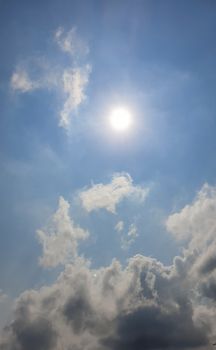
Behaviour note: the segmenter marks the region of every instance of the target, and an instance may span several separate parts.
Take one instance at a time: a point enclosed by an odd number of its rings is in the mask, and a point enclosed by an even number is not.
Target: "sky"
[[[0,206],[0,350],[112,350],[211,349],[216,339],[216,172],[216,98],[216,48],[215,43],[216,21],[216,3],[212,0],[80,0],[27,0],[0,0],[0,161],[1,165],[0,180],[1,201]]]

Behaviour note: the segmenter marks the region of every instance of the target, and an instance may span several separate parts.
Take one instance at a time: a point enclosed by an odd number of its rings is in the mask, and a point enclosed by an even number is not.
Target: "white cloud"
[[[128,235],[128,236],[132,238],[136,238],[138,235],[137,230],[137,226],[136,228],[135,224],[131,224],[129,228]]]
[[[59,207],[55,214],[51,218],[49,225],[43,229],[37,231],[39,241],[42,245],[43,249],[43,255],[40,259],[41,264],[46,267],[54,267],[60,264],[64,264],[68,261],[72,260],[77,257],[77,250],[78,240],[88,238],[88,232],[84,230],[79,227],[75,226],[72,220],[69,215],[69,211],[70,207],[69,203],[62,197],[60,197],[59,202]]]
[[[65,247],[71,248],[71,241],[76,258],[71,264],[67,264],[55,282],[38,290],[30,290],[23,293],[17,300],[13,321],[6,329],[0,343],[0,349],[5,350],[16,349],[21,350],[36,349],[57,350],[62,349],[91,350],[95,349],[108,350],[124,350],[143,349],[150,346],[152,350],[164,349],[183,350],[209,348],[215,333],[216,269],[216,258],[210,241],[202,241],[204,247],[208,244],[209,249],[204,257],[190,246],[186,253],[181,257],[175,257],[172,266],[166,266],[157,260],[140,255],[136,255],[130,259],[124,267],[116,259],[107,267],[91,269],[90,265],[83,259],[77,256],[77,239],[85,237],[86,233],[82,229],[78,235],[69,214],[69,205],[64,199],[60,198],[59,208],[52,218],[50,226],[39,235],[42,240],[45,255],[48,251],[48,266],[54,266],[51,254],[64,257],[56,260],[66,263]],[[202,229],[208,229],[214,221],[209,212],[214,212],[215,189],[206,185],[202,189],[193,203],[182,210],[175,219],[175,230],[180,236],[180,229],[190,228],[192,240],[200,224],[204,221]],[[135,239],[137,235],[136,225],[131,224],[127,234],[128,239]],[[118,175],[126,178],[130,188],[132,180],[124,175]],[[122,230],[124,226],[120,220],[116,228]],[[57,237],[57,242],[53,244],[49,237]],[[201,229],[203,236],[205,232]]]
[[[135,240],[138,236],[137,228],[135,224],[131,224],[128,231],[127,236],[122,236],[121,239],[121,248],[126,250],[127,249],[135,242]]]
[[[69,129],[71,122],[71,114],[77,111],[77,109],[80,105],[86,98],[85,94],[85,90],[89,80],[89,76],[91,69],[89,65],[82,67],[72,68],[65,70],[62,77],[64,94],[66,95],[66,99],[63,108],[60,113],[60,117],[59,126],[60,126],[66,129]]]
[[[89,51],[89,49],[86,43],[78,36],[77,31],[75,27],[73,27],[70,31],[66,32],[64,30],[61,26],[60,28],[58,28],[55,34],[55,39],[61,50],[67,53],[68,53],[74,58],[87,55]]]
[[[149,343],[152,350],[162,349],[185,350],[208,346],[208,319],[205,324],[196,322],[193,317],[195,307],[191,302],[191,286],[187,281],[187,276],[183,279],[177,273],[175,266],[167,267],[154,259],[138,255],[130,259],[127,265],[124,269],[119,262],[115,260],[108,267],[92,270],[81,261],[73,265],[67,265],[62,273],[54,284],[37,290],[30,290],[25,292],[18,298],[13,322],[6,328],[0,344],[0,348],[5,350],[14,349],[20,349],[24,350],[35,349],[57,350],[62,349],[90,350],[97,349],[105,350],[144,349]]]
[[[145,199],[149,192],[149,189],[138,186],[134,186],[132,179],[129,174],[123,174],[115,174],[112,179],[112,181],[108,184],[98,184],[94,185],[90,188],[81,192],[80,195],[83,207],[89,212],[100,209],[104,208],[112,213],[115,213],[117,204],[122,200],[127,197],[132,196],[141,201],[145,200]]]
[[[198,193],[195,199],[192,204],[185,206],[180,212],[170,215],[167,220],[166,223],[167,230],[173,234],[177,239],[185,239],[190,241],[190,245],[196,248],[204,247],[210,242],[215,239],[216,235],[216,188],[205,184],[202,188]]]
[[[180,211],[169,216],[166,222],[167,230],[173,234],[178,240],[185,240],[184,259],[178,258],[176,260],[176,265],[183,275],[187,275],[194,287],[194,292],[196,289],[196,296],[200,298],[199,303],[202,304],[202,298],[205,297],[204,304],[208,309],[215,306],[216,296],[216,214],[216,187],[205,184],[198,193],[193,202],[187,205]],[[206,309],[207,314],[210,313]],[[214,326],[214,330],[216,333],[216,329]]]
[[[78,107],[83,103],[86,98],[85,90],[88,84],[91,70],[90,64],[88,64],[85,58],[88,52],[88,46],[78,37],[76,28],[72,28],[69,32],[65,32],[63,28],[59,28],[55,34],[55,40],[62,51],[71,55],[71,61],[67,66],[59,65],[59,61],[55,64],[45,57],[35,57],[19,63],[11,77],[10,84],[12,89],[17,92],[26,93],[39,89],[43,89],[52,90],[63,96],[63,105],[59,113],[59,126],[69,131],[71,124],[72,114],[76,114],[78,111]],[[81,57],[85,59],[81,61]]]
[[[124,226],[124,222],[122,221],[120,221],[116,224],[115,229],[116,231],[120,233],[122,230],[123,232]]]
[[[22,93],[24,93],[32,91],[38,88],[39,87],[37,82],[31,80],[27,72],[23,69],[17,69],[13,74],[11,78],[11,86],[13,90],[16,90]]]

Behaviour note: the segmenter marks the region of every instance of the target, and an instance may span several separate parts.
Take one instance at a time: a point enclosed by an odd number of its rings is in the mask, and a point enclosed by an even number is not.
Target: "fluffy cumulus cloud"
[[[59,126],[68,131],[70,130],[72,118],[78,113],[78,109],[84,101],[86,97],[86,93],[85,93],[89,80],[91,70],[91,66],[87,61],[87,55],[89,51],[87,44],[78,36],[76,28],[73,28],[67,32],[62,28],[59,28],[55,33],[54,38],[59,49],[65,54],[69,54],[70,58],[69,64],[60,66],[58,62],[53,61],[51,62],[49,58],[36,57],[33,59],[27,59],[28,63],[20,62],[11,76],[10,85],[13,91],[23,93],[28,93],[35,90],[44,89],[52,90],[63,97],[63,101],[62,106],[59,110]]]
[[[115,259],[110,266],[93,271],[82,261],[78,261],[73,265],[68,265],[53,286],[43,288],[37,291],[30,291],[23,293],[17,301],[14,321],[4,332],[0,349],[16,349],[20,350],[35,349],[112,349],[182,349],[197,348],[208,345],[207,337],[209,330],[208,324],[200,324],[193,318],[193,306],[190,299],[190,283],[179,275],[175,267],[167,267],[155,260],[141,256],[134,256],[124,269]]]
[[[111,182],[107,184],[98,184],[91,186],[91,188],[85,190],[80,193],[80,198],[82,202],[83,207],[89,212],[100,209],[104,208],[112,213],[116,213],[116,207],[120,201],[127,197],[132,196],[139,200],[144,201],[149,192],[149,189],[138,186],[133,185],[132,178],[127,174],[118,174],[114,175]]]
[[[207,212],[213,208],[206,203],[213,200],[215,189],[208,187],[208,191],[203,188],[192,204],[182,209],[178,214],[179,223],[183,228],[190,221],[190,237],[182,256],[175,257],[172,266],[166,266],[155,259],[139,255],[130,258],[124,267],[115,258],[109,266],[93,269],[85,259],[77,256],[73,263],[66,264],[55,283],[37,290],[30,290],[23,293],[16,302],[15,312],[13,322],[6,327],[2,335],[0,350],[27,350],[31,349],[44,350],[73,350],[116,350],[171,349],[176,350],[211,349],[211,343],[214,339],[215,329],[216,274],[215,251],[212,247],[213,241],[209,242],[209,233],[214,222],[210,219],[201,226],[208,232],[202,231],[203,243],[201,239],[199,222],[198,207],[202,218],[203,210]],[[70,237],[73,226],[68,216],[69,205],[62,199],[54,220],[60,231]],[[199,244],[194,248],[196,226]],[[132,237],[136,234],[134,225],[129,230]],[[175,231],[179,233],[180,229],[175,218]],[[171,223],[172,214],[166,222]],[[48,249],[56,249],[55,244]],[[123,226],[119,224],[120,231]]]
[[[180,212],[170,215],[166,222],[166,226],[169,231],[178,239],[183,240],[189,240],[192,247],[197,248],[206,248],[207,245],[215,240],[216,232],[216,188],[205,184],[198,193],[192,204],[185,206]]]
[[[68,261],[77,257],[77,244],[80,239],[84,239],[88,237],[88,232],[84,230],[79,227],[74,225],[69,213],[70,205],[63,197],[60,197],[59,202],[59,207],[55,214],[51,217],[49,224],[43,229],[37,231],[38,238],[43,248],[43,255],[40,259],[41,264],[46,267],[53,267],[59,264],[64,264]]]

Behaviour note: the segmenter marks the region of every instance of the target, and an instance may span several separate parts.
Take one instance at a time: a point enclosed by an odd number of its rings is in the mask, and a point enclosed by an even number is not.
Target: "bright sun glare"
[[[115,131],[122,132],[127,130],[131,126],[132,120],[131,113],[126,108],[118,107],[120,108],[116,108],[111,112],[110,117],[110,122],[112,127]]]

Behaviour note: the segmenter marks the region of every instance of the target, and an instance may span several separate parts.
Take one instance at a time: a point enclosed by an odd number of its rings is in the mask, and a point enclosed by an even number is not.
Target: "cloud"
[[[135,242],[136,237],[138,237],[138,235],[137,228],[135,224],[131,224],[129,227],[128,231],[125,235],[123,232],[124,230],[124,226],[125,226],[123,221],[120,221],[116,224],[115,229],[120,235],[121,241],[121,248],[125,250],[127,250],[130,246],[132,244]]]
[[[12,314],[13,300],[5,293],[1,290],[0,291],[0,334],[1,332],[1,331],[4,327],[7,322],[12,319]]]
[[[116,231],[120,233],[122,230],[123,232],[124,226],[124,222],[122,221],[120,221],[116,224],[115,229]]]
[[[76,112],[78,108],[85,99],[86,98],[85,91],[87,85],[89,80],[89,76],[91,69],[89,65],[83,66],[85,67],[72,68],[64,70],[62,78],[63,82],[63,89],[65,96],[66,94],[66,99],[63,108],[60,113],[60,118],[59,125],[67,130],[70,128],[71,123],[71,119],[72,113]]]
[[[185,290],[185,284],[173,266],[169,268],[155,260],[138,255],[130,259],[127,266],[123,268],[115,259],[109,267],[92,270],[83,262],[79,261],[72,265],[67,265],[64,271],[53,285],[44,287],[37,291],[33,290],[23,293],[17,301],[14,321],[5,331],[0,349],[28,350],[31,342],[33,349],[51,349],[55,350],[66,349],[102,349],[106,350],[125,349],[131,350],[136,349],[185,349],[199,348],[208,344],[208,334],[209,330],[207,325],[201,327],[193,320],[193,306],[190,300],[190,289]]]
[[[60,255],[64,257],[61,261],[67,262],[54,284],[37,289],[23,292],[17,300],[13,321],[5,329],[1,339],[0,350],[29,350],[30,344],[32,349],[43,350],[80,349],[91,350],[115,350],[170,349],[177,350],[208,349],[216,331],[215,322],[216,278],[214,252],[211,241],[206,242],[203,231],[204,240],[195,248],[191,243],[195,234],[194,229],[198,224],[194,221],[199,220],[198,207],[202,218],[203,211],[208,212],[209,204],[214,196],[214,188],[208,187],[207,193],[201,189],[193,203],[187,206],[193,233],[189,235],[190,239],[187,248],[181,256],[174,258],[173,264],[167,266],[155,259],[139,255],[130,258],[124,266],[115,258],[109,266],[94,269],[84,258],[78,256],[75,244],[75,252],[76,258],[70,264],[66,258],[65,250],[60,249]],[[69,216],[69,204],[61,197],[58,209],[51,221],[51,231],[42,234],[47,238],[53,232],[57,236],[58,246],[62,245],[62,240],[67,241],[64,247],[76,243],[80,236],[75,233],[74,225]],[[48,252],[59,255],[56,245],[50,244],[48,239]],[[136,237],[136,226],[130,225],[128,232],[128,237]],[[178,214],[179,222],[183,228],[181,212],[187,223],[184,207]],[[214,221],[209,220],[203,227],[209,230]],[[122,224],[117,225],[121,232]],[[81,236],[85,235],[84,230]]]
[[[149,192],[149,189],[138,186],[134,186],[132,179],[129,174],[115,174],[112,178],[111,182],[107,184],[98,184],[94,185],[90,188],[81,192],[80,194],[80,198],[82,202],[83,207],[89,212],[103,208],[110,212],[114,214],[116,211],[116,207],[120,201],[127,197],[131,196],[139,200],[143,201],[147,196]]]
[[[138,237],[138,235],[137,228],[135,224],[131,224],[129,227],[129,229],[126,236],[122,235],[121,240],[121,248],[126,250],[127,249],[135,242],[136,237]]]
[[[8,298],[8,296],[4,293],[3,292],[0,288],[0,303],[6,301],[4,300]]]
[[[74,58],[78,58],[78,57],[87,55],[89,51],[89,49],[86,43],[79,37],[77,33],[77,29],[74,27],[66,33],[64,29],[65,28],[59,27],[55,33],[55,39],[61,50],[69,54]]]
[[[170,215],[167,220],[166,223],[167,230],[173,234],[175,238],[180,240],[182,239],[189,240],[191,245],[196,248],[206,247],[206,243],[207,244],[215,239],[216,231],[216,223],[215,219],[216,215],[216,188],[205,184],[198,193],[195,199],[192,204],[185,206],[180,212]]]
[[[59,126],[69,131],[71,126],[72,116],[78,114],[78,107],[85,101],[86,97],[85,91],[89,82],[89,78],[91,71],[91,67],[85,58],[89,50],[87,45],[78,37],[76,28],[72,28],[69,32],[65,32],[63,28],[59,28],[55,34],[55,40],[59,47],[63,53],[69,53],[71,58],[69,63],[66,65],[59,65],[59,62],[52,61],[48,58],[44,57],[36,57],[29,59],[24,62],[19,62],[10,80],[10,85],[13,90],[24,94],[35,90],[44,89],[54,91],[54,92],[63,96],[62,108],[59,109]]]
[[[182,239],[186,240],[186,248],[183,260],[179,258],[177,264],[179,271],[188,276],[193,284],[197,301],[205,311],[205,319],[209,320],[216,316],[215,313],[216,288],[216,204],[216,187],[205,184],[197,194],[192,203],[187,205],[178,212],[169,216],[166,222],[167,229],[178,239]],[[213,334],[216,332],[216,328],[213,322],[212,326]]]
[[[41,266],[50,267],[54,267],[60,264],[64,264],[72,259],[77,258],[77,249],[78,241],[82,239],[86,239],[88,236],[88,232],[75,225],[70,217],[69,213],[70,205],[63,197],[60,197],[59,202],[59,207],[55,214],[51,218],[49,225],[43,229],[37,231],[37,235],[40,243],[42,244],[43,250],[43,255],[40,259]]]
[[[13,74],[11,78],[11,86],[13,90],[16,90],[22,93],[24,93],[32,91],[38,88],[39,87],[37,82],[31,80],[27,72],[23,69],[17,69]]]

